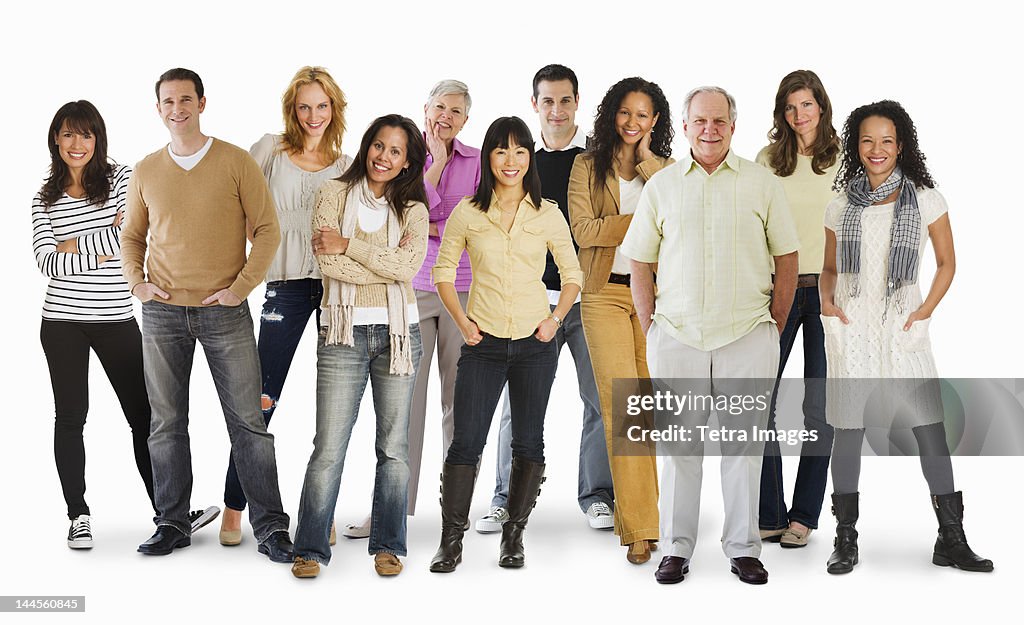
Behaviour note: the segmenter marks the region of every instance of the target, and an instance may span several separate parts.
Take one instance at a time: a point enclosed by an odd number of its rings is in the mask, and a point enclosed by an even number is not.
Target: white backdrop
[[[197,616],[336,619],[416,618],[473,620],[574,615],[583,618],[663,619],[663,597],[686,616],[719,614],[735,596],[746,611],[776,611],[779,618],[857,620],[892,614],[958,616],[975,603],[989,619],[1005,613],[1024,578],[1013,565],[1024,551],[1014,539],[1024,509],[1016,480],[1024,466],[1021,458],[955,458],[956,485],[965,491],[966,528],[974,548],[997,563],[991,576],[940,569],[929,564],[935,524],[915,459],[866,458],[862,483],[862,566],[842,579],[824,573],[834,525],[827,507],[808,549],[785,552],[767,545],[762,558],[772,576],[768,587],[758,590],[736,583],[716,542],[722,517],[716,460],[707,459],[701,541],[686,583],[661,588],[652,581],[655,564],[629,566],[611,534],[589,530],[574,501],[580,406],[567,349],[547,417],[548,482],[528,531],[527,569],[517,572],[497,569],[497,538],[468,534],[465,563],[452,576],[427,573],[439,528],[436,477],[442,460],[437,409],[430,412],[418,515],[410,519],[406,572],[388,581],[375,576],[363,541],[343,541],[318,581],[300,581],[256,553],[251,533],[238,549],[219,547],[214,526],[195,536],[192,547],[166,558],[144,558],[133,551],[151,532],[148,502],[133,466],[127,427],[97,361],[93,362],[87,444],[89,497],[97,547],[88,553],[70,552],[63,543],[67,525],[52,455],[52,396],[37,331],[45,284],[31,254],[30,201],[49,165],[44,135],[55,110],[67,100],[90,99],[107,119],[111,157],[130,165],[168,141],[155,111],[154,80],[167,68],[181,66],[198,70],[207,87],[203,131],[246,148],[265,133],[281,130],[280,94],[298,66],[326,65],[349,98],[344,152],[352,154],[366,125],[377,115],[398,111],[421,123],[425,93],[440,78],[457,78],[469,84],[475,102],[460,140],[476,146],[492,118],[517,114],[537,128],[529,102],[532,73],[551,61],[574,67],[582,84],[578,122],[587,129],[603,92],[622,76],[639,75],[659,83],[671,101],[677,153],[685,151],[678,108],[689,87],[720,84],[737,96],[739,113],[733,148],[750,159],[766,141],[775,89],[782,75],[798,67],[816,70],[832,96],[837,127],[853,107],[882,98],[899,99],[914,118],[929,166],[949,204],[958,257],[958,275],[931,326],[940,373],[950,377],[1024,377],[1020,356],[1024,332],[1012,319],[1023,300],[1014,274],[1024,221],[1012,186],[1022,126],[1015,66],[1022,57],[1016,17],[986,0],[966,4],[866,2],[855,3],[618,3],[526,0],[505,4],[377,2],[371,3],[25,3],[5,10],[3,115],[7,135],[3,171],[9,244],[0,248],[10,297],[3,309],[6,426],[0,439],[0,595],[85,594],[89,622],[121,615],[160,622]],[[294,515],[313,432],[315,355],[313,335],[306,333],[273,423],[285,508]],[[195,476],[193,505],[219,505],[228,450],[226,433],[205,362],[198,357],[193,378],[191,434]],[[350,448],[337,515],[340,524],[362,517],[368,508],[372,477],[372,413],[367,402]],[[493,477],[493,450],[487,449],[472,518],[485,512]],[[258,312],[264,292],[258,287],[249,304]],[[435,371],[430,406],[438,406]],[[788,371],[801,371],[797,356]]]

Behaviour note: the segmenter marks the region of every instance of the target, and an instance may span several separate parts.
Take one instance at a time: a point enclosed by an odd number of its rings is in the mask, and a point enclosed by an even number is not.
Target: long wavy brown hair
[[[798,150],[797,136],[784,117],[788,97],[795,92],[804,89],[810,90],[821,110],[815,141],[812,146],[812,169],[816,175],[823,175],[826,169],[835,164],[840,151],[840,143],[832,121],[832,105],[819,77],[811,70],[796,70],[786,75],[781,81],[776,94],[773,116],[773,128],[768,132],[769,145],[769,163],[773,171],[779,176],[784,177],[792,175],[797,164]]]
[[[282,96],[282,113],[286,129],[282,134],[282,148],[288,152],[301,154],[305,145],[304,133],[296,117],[294,108],[298,90],[303,87],[315,83],[319,84],[329,98],[332,109],[332,119],[325,130],[317,149],[323,162],[327,164],[335,162],[341,155],[342,138],[346,127],[344,115],[347,103],[343,92],[325,68],[317,66],[305,66],[296,73]]]
[[[110,176],[114,168],[107,156],[107,134],[103,118],[93,104],[85,100],[65,103],[56,113],[47,132],[47,144],[51,158],[50,173],[40,191],[44,204],[48,207],[56,203],[63,195],[68,185],[72,182],[69,168],[60,156],[56,138],[66,122],[69,131],[80,133],[91,133],[95,139],[95,145],[92,157],[83,170],[82,183],[90,203],[101,205],[106,203],[110,194]]]

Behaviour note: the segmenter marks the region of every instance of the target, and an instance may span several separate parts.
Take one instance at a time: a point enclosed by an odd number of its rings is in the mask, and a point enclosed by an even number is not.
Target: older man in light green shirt
[[[785,324],[796,286],[798,238],[781,185],[767,169],[735,155],[729,148],[736,118],[735,100],[718,87],[701,87],[688,94],[684,106],[684,130],[691,146],[690,155],[658,173],[647,183],[621,249],[632,261],[632,292],[639,315],[648,333],[648,364],[654,378],[687,378],[684,388],[717,394],[740,378],[774,380],[778,366],[780,330]],[[703,452],[698,428],[708,423],[710,410],[685,412],[679,423],[692,428],[695,443],[657,445],[664,458],[660,507],[662,540],[667,552],[655,577],[661,583],[681,582],[696,544]],[[760,543],[757,518],[762,445],[723,446],[722,466],[725,520],[722,544],[732,569],[744,583],[766,584],[768,575],[759,561]],[[719,410],[719,425],[728,430],[763,430],[767,422],[767,406],[737,415]],[[658,263],[658,292],[655,300],[652,269]]]

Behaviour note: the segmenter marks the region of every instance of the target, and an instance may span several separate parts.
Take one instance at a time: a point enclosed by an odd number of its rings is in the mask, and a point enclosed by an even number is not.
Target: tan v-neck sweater
[[[169,305],[200,306],[205,298],[226,287],[243,300],[263,280],[280,242],[280,231],[274,203],[261,169],[247,152],[231,144],[215,139],[210,150],[193,169],[186,171],[171,158],[165,146],[138,162],[128,190],[126,218],[121,237],[123,272],[130,289],[147,280],[170,294]],[[246,256],[246,221],[251,224],[254,236],[250,253]]]

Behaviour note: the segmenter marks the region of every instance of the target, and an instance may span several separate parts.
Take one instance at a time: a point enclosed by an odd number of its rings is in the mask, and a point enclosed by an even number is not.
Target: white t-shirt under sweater
[[[359,206],[358,227],[364,232],[368,234],[374,233],[386,224],[388,213],[388,209],[372,207],[361,201]],[[356,307],[353,311],[353,325],[388,325],[388,312],[386,307]],[[415,299],[407,304],[407,319],[409,324],[418,323],[418,308]],[[326,321],[322,322],[326,325]]]
[[[134,318],[131,296],[121,270],[120,243],[121,227],[112,225],[119,210],[124,215],[127,189],[132,169],[122,165],[114,165],[110,179],[110,197],[103,205],[96,205],[83,198],[74,198],[65,194],[48,208],[38,192],[32,202],[33,246],[37,263],[42,273],[50,279],[42,311],[43,319],[57,321],[102,322],[128,321]],[[79,254],[56,252],[57,243],[77,238]],[[111,256],[106,262],[99,262],[101,256]]]
[[[635,213],[644,184],[642,176],[638,175],[629,182],[619,177],[619,215],[630,215]],[[620,248],[616,247],[611,273],[625,275],[629,275],[631,271],[630,259],[621,253]]]
[[[209,137],[203,147],[194,154],[186,156],[180,156],[174,153],[169,143],[167,147],[168,152],[172,159],[181,167],[186,171],[192,170],[202,159],[209,151],[213,142],[213,137]]]

